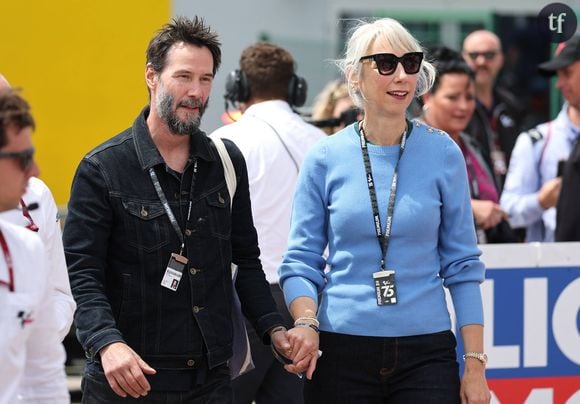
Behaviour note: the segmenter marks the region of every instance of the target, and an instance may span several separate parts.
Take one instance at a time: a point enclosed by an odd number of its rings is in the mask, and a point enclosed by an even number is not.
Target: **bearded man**
[[[84,403],[169,402],[232,402],[232,393],[228,361],[232,355],[232,329],[233,285],[231,277],[231,262],[238,265],[236,288],[245,314],[266,344],[271,340],[280,351],[290,347],[261,265],[256,232],[252,220],[246,167],[241,152],[229,141],[224,142],[237,174],[237,189],[235,195],[229,195],[220,158],[214,145],[199,128],[200,123],[221,58],[220,44],[216,34],[199,19],[178,17],[162,28],[148,44],[145,77],[151,102],[136,119],[133,126],[88,153],[79,165],[73,183],[64,235],[64,242],[72,289],[78,307],[75,317],[77,333],[87,358],[82,386]]]

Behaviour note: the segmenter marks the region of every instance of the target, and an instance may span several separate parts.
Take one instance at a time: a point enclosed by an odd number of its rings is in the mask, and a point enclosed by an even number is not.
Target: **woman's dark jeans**
[[[456,358],[456,339],[451,330],[432,334],[404,337],[376,337],[356,336],[324,332],[320,332],[320,349],[324,352],[318,362],[312,381],[307,381],[305,385],[305,402],[315,404],[355,403],[359,404],[370,403],[392,404],[435,403],[447,404],[460,403],[460,385],[458,364]]]

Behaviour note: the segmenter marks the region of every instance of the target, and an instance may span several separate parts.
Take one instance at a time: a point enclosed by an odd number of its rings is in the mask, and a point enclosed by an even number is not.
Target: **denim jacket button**
[[[198,270],[195,268],[190,268],[190,274],[195,275],[197,274]]]
[[[185,231],[185,235],[187,236],[191,236],[192,232],[190,229],[186,229]]]
[[[196,306],[193,307],[193,312],[196,313],[197,313],[201,310],[200,307]]]
[[[147,217],[149,213],[148,212],[145,207],[144,208],[142,205],[140,213],[142,215],[140,216]]]
[[[187,361],[187,365],[190,367],[193,367],[195,365],[195,361],[191,359]]]

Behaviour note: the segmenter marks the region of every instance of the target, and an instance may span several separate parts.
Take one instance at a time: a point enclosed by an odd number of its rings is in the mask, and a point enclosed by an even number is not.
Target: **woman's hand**
[[[503,219],[507,219],[507,215],[503,210],[500,205],[488,200],[480,200],[472,199],[471,202],[472,209],[475,217],[476,224],[480,227],[484,229],[488,229],[493,227],[500,223]]]
[[[286,356],[293,360],[293,364],[284,366],[286,370],[293,373],[302,373],[306,372],[306,377],[310,380],[315,369],[318,358],[319,338],[318,334],[313,328],[300,326],[301,327],[295,327],[288,331],[288,339],[290,342],[291,347]]]
[[[491,396],[485,377],[485,365],[476,359],[471,358],[466,360],[464,373],[461,383],[460,395],[462,404],[490,404]]]

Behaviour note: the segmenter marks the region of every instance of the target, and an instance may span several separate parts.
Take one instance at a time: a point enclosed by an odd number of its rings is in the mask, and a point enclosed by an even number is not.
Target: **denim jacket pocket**
[[[230,198],[226,188],[224,187],[206,196],[206,201],[209,209],[210,225],[210,231],[212,236],[223,239],[230,239],[231,229]]]
[[[128,244],[147,253],[153,252],[169,243],[169,220],[161,202],[136,200],[127,199],[122,201],[123,206],[127,215],[126,220],[127,240]]]

